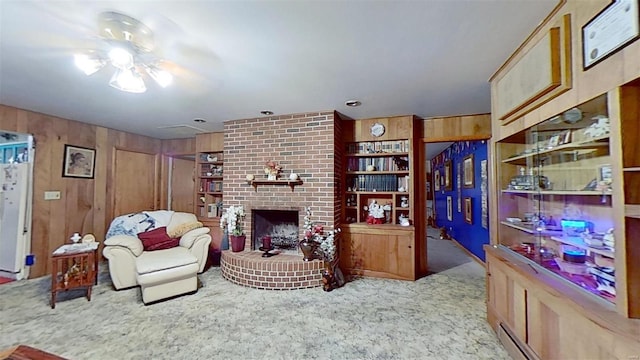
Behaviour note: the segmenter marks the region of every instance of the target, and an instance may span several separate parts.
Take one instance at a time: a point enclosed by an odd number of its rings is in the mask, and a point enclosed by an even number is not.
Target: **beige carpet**
[[[0,349],[24,344],[72,359],[498,359],[510,359],[485,321],[485,284],[483,268],[473,260],[413,282],[363,278],[347,283],[345,287],[326,293],[320,288],[290,291],[255,290],[234,285],[221,278],[219,268],[213,268],[200,275],[203,286],[197,293],[148,306],[142,305],[138,288],[118,291],[112,289],[105,263],[101,265],[100,280],[89,303],[80,291],[61,293],[55,311],[49,307],[49,278],[15,282],[0,286]]]

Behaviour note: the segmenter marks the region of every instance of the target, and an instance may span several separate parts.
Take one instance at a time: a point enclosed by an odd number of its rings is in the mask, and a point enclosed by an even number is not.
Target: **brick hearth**
[[[223,251],[220,264],[222,276],[226,279],[236,284],[258,289],[281,290],[290,290],[322,286],[322,279],[321,272],[324,265],[324,261],[316,260],[306,262],[302,260],[302,256],[298,255],[281,254],[267,258],[262,257],[263,252],[255,251],[247,251],[239,252]]]

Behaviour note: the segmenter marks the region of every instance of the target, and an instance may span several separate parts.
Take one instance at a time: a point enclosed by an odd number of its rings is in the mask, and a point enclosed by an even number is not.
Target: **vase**
[[[299,246],[301,250],[303,253],[303,260],[306,261],[310,261],[314,260],[314,255],[316,247],[317,246],[315,242],[305,239],[301,241],[300,240]]]
[[[229,235],[229,238],[231,245],[232,252],[240,252],[244,251],[245,246],[246,236],[244,235]]]
[[[346,280],[343,274],[338,265],[339,261],[336,259],[331,262],[325,261],[325,267],[322,273],[323,290],[328,292],[340,287],[345,284]]]
[[[277,175],[275,174],[269,174],[268,173],[267,178],[269,181],[273,181],[277,180]]]
[[[221,250],[228,250],[229,248],[229,239],[228,234],[225,230],[221,241]]]

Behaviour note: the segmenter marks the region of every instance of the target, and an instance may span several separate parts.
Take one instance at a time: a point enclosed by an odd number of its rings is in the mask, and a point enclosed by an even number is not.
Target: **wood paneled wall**
[[[164,155],[171,156],[190,155],[194,155],[196,151],[196,140],[194,136],[193,138],[177,139],[161,140],[162,152]]]
[[[469,115],[427,118],[423,120],[422,137],[424,142],[461,141],[465,141],[489,139],[491,136],[491,114],[478,114],[476,115]]]
[[[45,276],[50,272],[50,253],[66,242],[73,232],[93,233],[98,241],[103,242],[106,231],[112,219],[114,194],[111,187],[113,176],[113,158],[116,148],[146,153],[159,154],[161,150],[161,141],[157,139],[110,129],[7,106],[0,105],[0,129],[5,130],[33,134],[35,141],[35,154],[33,196],[33,212],[31,253],[35,254],[36,261],[30,272],[30,278]],[[95,179],[62,178],[64,144],[69,144],[96,149]],[[44,191],[61,191],[61,200],[44,200]],[[136,174],[131,174],[131,181],[136,181]],[[166,170],[161,176],[166,178]],[[160,207],[165,206],[158,200]]]
[[[170,157],[180,157],[186,155],[195,155],[196,149],[196,137],[192,138],[176,139],[161,140],[161,149],[163,156],[161,157],[160,170],[162,174],[167,174],[167,176],[163,176],[160,180],[160,186],[159,201],[166,206],[168,203],[168,194],[166,190],[169,188],[169,183],[171,180],[168,175],[169,171]]]

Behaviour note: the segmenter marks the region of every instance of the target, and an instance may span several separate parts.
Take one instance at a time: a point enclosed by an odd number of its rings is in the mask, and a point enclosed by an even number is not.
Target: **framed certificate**
[[[640,37],[640,18],[638,10],[638,0],[618,0],[612,2],[586,24],[582,29],[583,70],[586,70]]]

